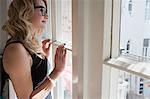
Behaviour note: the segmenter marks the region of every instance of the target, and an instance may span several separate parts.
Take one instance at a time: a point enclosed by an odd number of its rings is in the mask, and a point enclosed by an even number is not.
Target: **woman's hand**
[[[48,57],[50,54],[50,48],[52,43],[53,42],[49,40],[51,39],[47,39],[43,41],[42,42],[42,48],[45,56]]]
[[[59,45],[56,50],[55,59],[54,60],[55,66],[54,70],[56,70],[58,72],[62,72],[63,71],[65,67],[66,55],[66,48],[64,48],[64,44],[60,45]]]
[[[56,80],[60,75],[64,69],[65,68],[66,54],[66,49],[64,47],[64,43],[63,45],[59,45],[56,50],[54,62],[55,66],[53,70],[49,76],[51,77],[49,78],[53,78],[51,79]]]

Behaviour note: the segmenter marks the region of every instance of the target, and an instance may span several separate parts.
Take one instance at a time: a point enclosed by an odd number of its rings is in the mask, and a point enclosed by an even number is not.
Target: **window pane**
[[[66,43],[65,47],[71,49],[72,49],[72,0],[56,0],[56,37],[55,37],[57,41],[61,42],[62,43]],[[56,92],[64,94],[61,96],[64,96],[59,98],[64,99],[72,99],[72,51],[68,51],[67,49],[66,65],[65,69],[61,77],[60,82],[60,86],[62,86],[58,88],[61,88]],[[61,89],[61,93],[60,91]]]
[[[118,99],[150,99],[150,80],[145,79],[135,75],[133,75],[123,71],[120,71],[118,82],[118,86],[117,95]]]
[[[66,45],[71,45],[72,43],[72,0],[57,0],[57,32],[56,39],[62,42],[64,42],[68,44]]]
[[[146,58],[150,57],[150,23],[150,0],[122,0],[121,11],[120,36],[120,52],[121,54],[125,54],[141,56]]]
[[[64,92],[64,99],[72,99],[72,53],[73,52],[69,51],[67,53],[66,61],[67,59],[66,64],[66,66],[62,76],[63,78]]]
[[[67,51],[66,58],[66,64],[65,68],[63,72],[57,81],[56,86],[54,92],[54,98],[52,99],[72,99],[72,51]],[[54,45],[54,52],[56,50],[57,46]]]

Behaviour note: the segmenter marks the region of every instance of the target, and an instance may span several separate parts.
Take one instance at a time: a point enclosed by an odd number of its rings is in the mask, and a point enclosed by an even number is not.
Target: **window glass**
[[[64,43],[66,44],[65,47],[71,50],[67,50],[66,62],[66,66],[64,71],[61,77],[61,79],[59,85],[61,89],[61,92],[58,93],[64,93],[63,94],[63,95],[61,94],[61,99],[72,99],[72,0],[56,0],[56,37],[55,37],[57,41],[62,42],[60,43]]]
[[[145,21],[148,22],[150,21],[150,0],[146,0],[145,5]]]
[[[121,13],[120,32],[120,54],[132,59],[139,61],[150,61],[150,22],[149,24],[150,16],[150,0],[122,0],[121,9]],[[150,81],[147,79],[140,77],[136,75],[131,74],[120,70],[119,73],[118,81],[117,96],[118,99],[150,99]]]
[[[56,39],[62,42],[64,42],[68,44],[66,45],[71,45],[72,43],[72,1],[70,0],[57,0],[57,34]]]
[[[72,53],[73,52],[69,51],[67,53],[66,61],[67,60],[66,62],[66,66],[62,76],[63,77],[62,81],[63,79],[64,91],[64,99],[72,99]]]
[[[140,56],[144,58],[149,58],[150,56],[150,23],[148,22],[150,18],[150,0],[122,0],[121,11],[120,34],[120,53],[123,54],[127,54],[131,56]]]
[[[119,74],[118,84],[117,93],[117,98],[120,99],[150,99],[150,80],[139,77],[140,76],[133,75],[129,73],[122,71],[120,71]]]

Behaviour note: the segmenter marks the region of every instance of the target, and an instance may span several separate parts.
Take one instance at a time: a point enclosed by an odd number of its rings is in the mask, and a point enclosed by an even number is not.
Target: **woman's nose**
[[[48,20],[48,14],[47,14],[44,16],[46,20],[47,18]]]

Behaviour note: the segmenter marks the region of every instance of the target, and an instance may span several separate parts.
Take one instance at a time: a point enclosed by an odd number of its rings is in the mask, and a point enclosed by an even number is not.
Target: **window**
[[[147,57],[148,56],[148,52],[149,44],[150,40],[149,42],[150,39],[146,38],[144,38],[143,43],[143,51],[142,56]]]
[[[129,0],[128,9],[130,16],[132,14],[133,6],[132,2],[133,4],[132,0]]]
[[[113,17],[110,19],[113,21],[109,23],[112,25],[111,32],[112,30],[111,38],[112,36],[111,47],[110,56],[111,58],[106,59],[104,63],[105,63],[104,67],[102,68],[107,68],[110,73],[109,80],[110,80],[108,93],[109,91],[110,95],[107,99],[149,99],[150,93],[149,89],[150,89],[149,85],[150,77],[150,60],[149,55],[150,57],[149,46],[149,40],[150,36],[149,31],[149,27],[150,25],[145,22],[145,15],[144,13],[146,5],[145,4],[146,1],[142,0],[129,0],[129,2],[126,2],[126,0],[117,0],[116,2],[112,1],[112,12]],[[134,14],[133,12],[131,18],[129,14],[127,14],[128,12],[133,10],[133,5],[131,8],[131,2],[134,2]],[[128,5],[129,4],[128,8],[123,5]],[[110,65],[110,68],[106,67]]]
[[[52,0],[51,8],[52,8],[51,18],[52,20],[52,38],[54,42],[56,39],[56,43],[52,46],[52,50],[54,54],[55,53],[54,51],[56,47],[60,44],[61,44],[65,43],[66,45],[65,46],[67,49],[66,63],[66,67],[62,75],[56,85],[56,88],[54,90],[54,99],[71,99],[72,97],[72,1],[70,0]],[[53,53],[53,57],[54,59],[54,55]]]
[[[145,7],[145,21],[147,21],[147,23],[150,19],[150,0],[146,0]]]
[[[133,55],[142,56],[143,48],[143,39],[148,38],[150,37],[149,31],[150,31],[148,28],[149,28],[149,24],[146,24],[144,20],[144,8],[146,7],[145,2],[146,1],[137,1],[135,0],[134,3],[135,7],[134,12],[134,16],[130,17],[127,15],[123,16],[126,12],[121,12],[122,15],[121,16],[120,33],[120,51],[122,54],[125,53],[131,54]],[[149,48],[147,48],[147,51],[149,51]],[[137,21],[138,19],[138,23],[137,25]],[[124,0],[123,0],[121,1],[126,1]],[[123,2],[122,3],[126,3],[124,2]],[[123,5],[125,4],[121,4]],[[121,8],[122,10],[122,7]],[[148,41],[147,42],[148,44]]]
[[[118,95],[117,98],[120,99],[121,96],[121,99],[149,99],[150,94],[149,91],[150,91],[149,84],[149,80],[147,79],[142,78],[136,75],[131,74],[123,71],[119,71],[118,87],[117,91]]]

